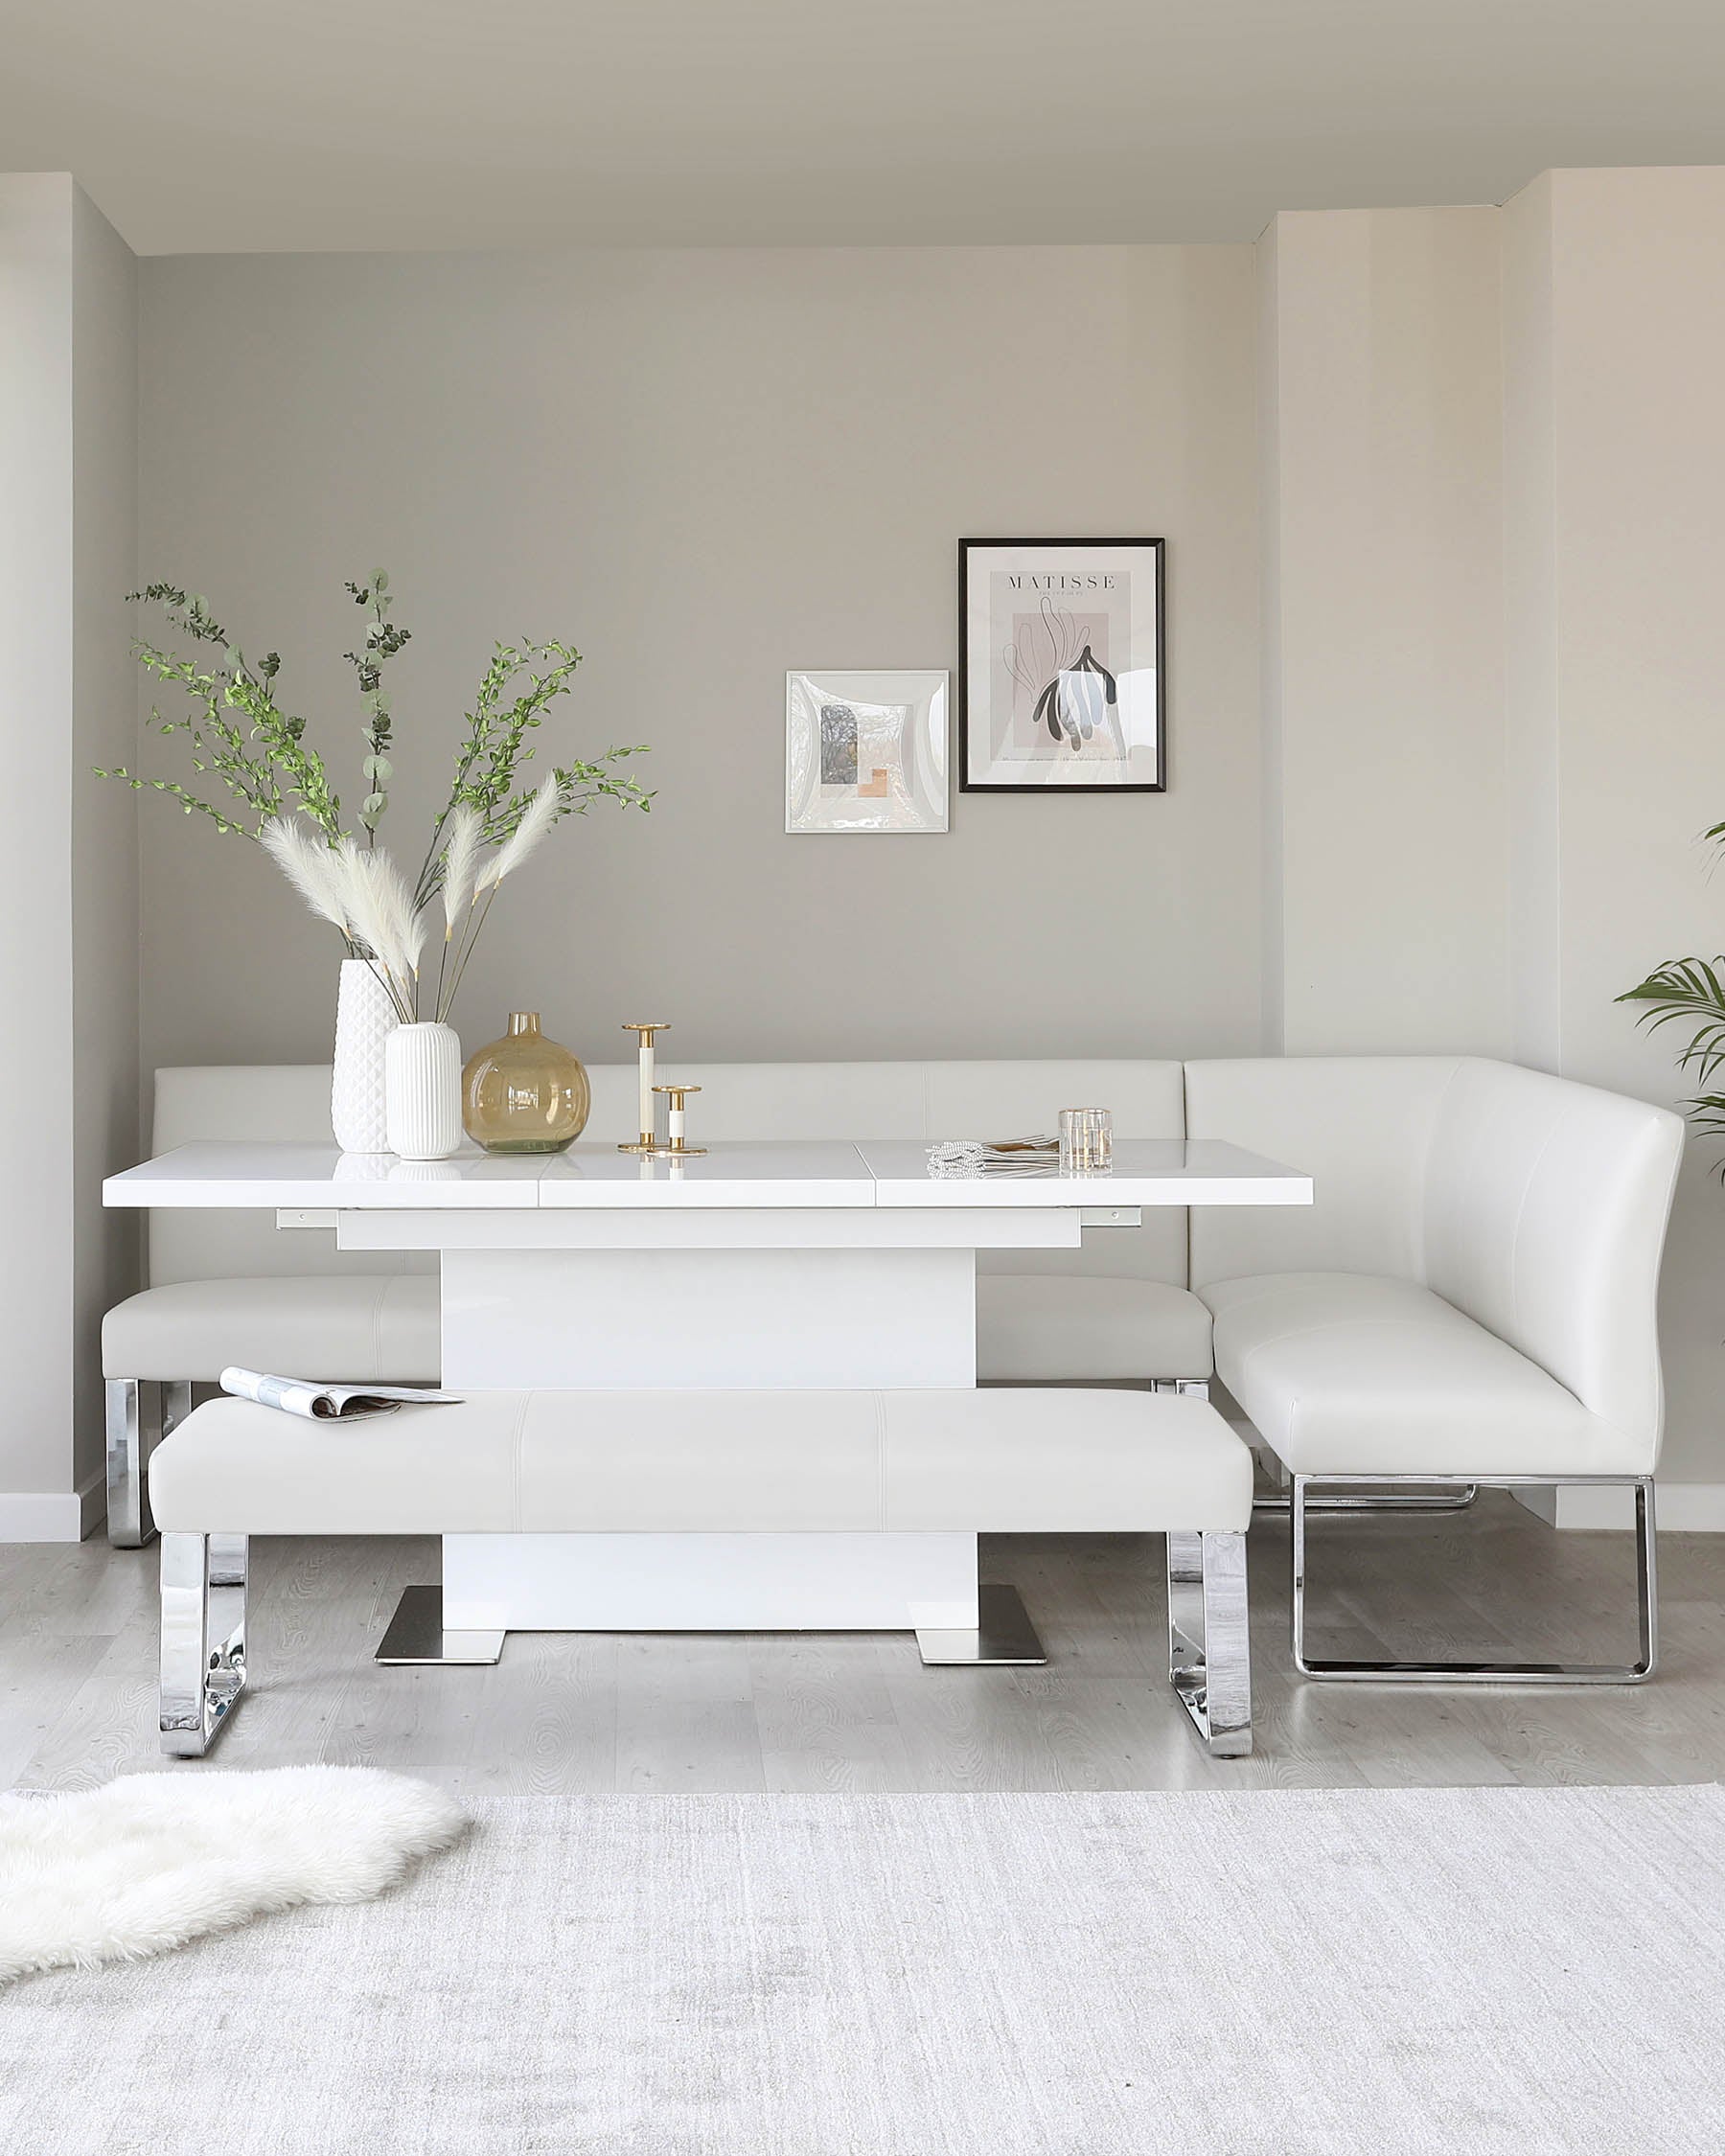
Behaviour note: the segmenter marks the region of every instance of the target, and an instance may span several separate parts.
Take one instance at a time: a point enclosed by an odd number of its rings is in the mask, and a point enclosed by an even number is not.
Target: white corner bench
[[[1167,1536],[1169,1680],[1209,1751],[1227,1757],[1252,1749],[1245,1539],[1253,1503],[1249,1450],[1202,1398],[1101,1390],[998,1388],[984,1390],[494,1392],[352,1424],[310,1422],[226,1397],[197,1407],[159,1445],[150,1466],[150,1495],[161,1534],[161,1737],[168,1754],[200,1756],[243,1686],[247,1539],[253,1535],[897,1533],[1132,1530]]]

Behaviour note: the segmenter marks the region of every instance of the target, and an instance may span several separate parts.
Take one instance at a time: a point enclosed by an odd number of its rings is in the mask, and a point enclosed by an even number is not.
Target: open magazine
[[[460,1395],[428,1388],[322,1384],[230,1366],[221,1371],[218,1384],[224,1392],[309,1419],[356,1419],[395,1411],[402,1403],[459,1403]]]

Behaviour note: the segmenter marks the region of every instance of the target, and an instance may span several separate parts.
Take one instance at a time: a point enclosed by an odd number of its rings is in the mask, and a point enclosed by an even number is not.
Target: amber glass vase
[[[488,1151],[500,1154],[553,1153],[566,1148],[581,1134],[589,1113],[590,1092],[586,1072],[574,1053],[542,1036],[537,1013],[510,1013],[506,1036],[478,1050],[465,1066],[462,1088],[463,1120],[468,1135]]]

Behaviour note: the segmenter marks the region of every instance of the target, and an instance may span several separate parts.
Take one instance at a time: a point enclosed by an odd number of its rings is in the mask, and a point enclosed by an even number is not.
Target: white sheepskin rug
[[[123,1778],[95,1790],[58,1795],[0,1797],[0,1983],[30,1972],[164,1954],[198,1937],[300,1904],[358,1902],[375,1896],[398,1881],[417,1860],[458,1840],[467,1818],[446,1795],[426,1783],[374,1769],[314,1765],[246,1773],[162,1773]]]

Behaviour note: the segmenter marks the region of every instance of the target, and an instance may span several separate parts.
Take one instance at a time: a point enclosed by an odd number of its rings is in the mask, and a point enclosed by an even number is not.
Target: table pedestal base
[[[1017,1590],[1007,1584],[982,1584],[978,1591],[978,1617],[976,1627],[954,1628],[916,1627],[916,1640],[923,1663],[929,1666],[1043,1665],[1047,1657]]]
[[[1016,1588],[1000,1584],[983,1584],[977,1590],[977,1623],[967,1626],[915,1625],[916,1641],[924,1663],[931,1666],[1042,1665],[1047,1659]],[[503,1629],[445,1629],[445,1590],[429,1585],[406,1588],[373,1660],[381,1664],[416,1666],[458,1666],[494,1663],[499,1659],[505,1636]],[[560,1629],[680,1629],[660,1623],[653,1625],[556,1627]],[[715,1626],[703,1623],[699,1629],[771,1630],[778,1627],[761,1624]],[[902,1622],[880,1627],[848,1625],[832,1629],[903,1629]]]
[[[977,1537],[966,1533],[760,1533],[479,1534],[444,1537],[444,1621],[454,1631],[719,1632],[875,1631],[974,1628],[978,1622]]]
[[[446,1629],[443,1589],[435,1585],[419,1585],[404,1590],[390,1623],[373,1657],[378,1663],[393,1665],[494,1665],[500,1657],[505,1634],[500,1629],[475,1630]]]

